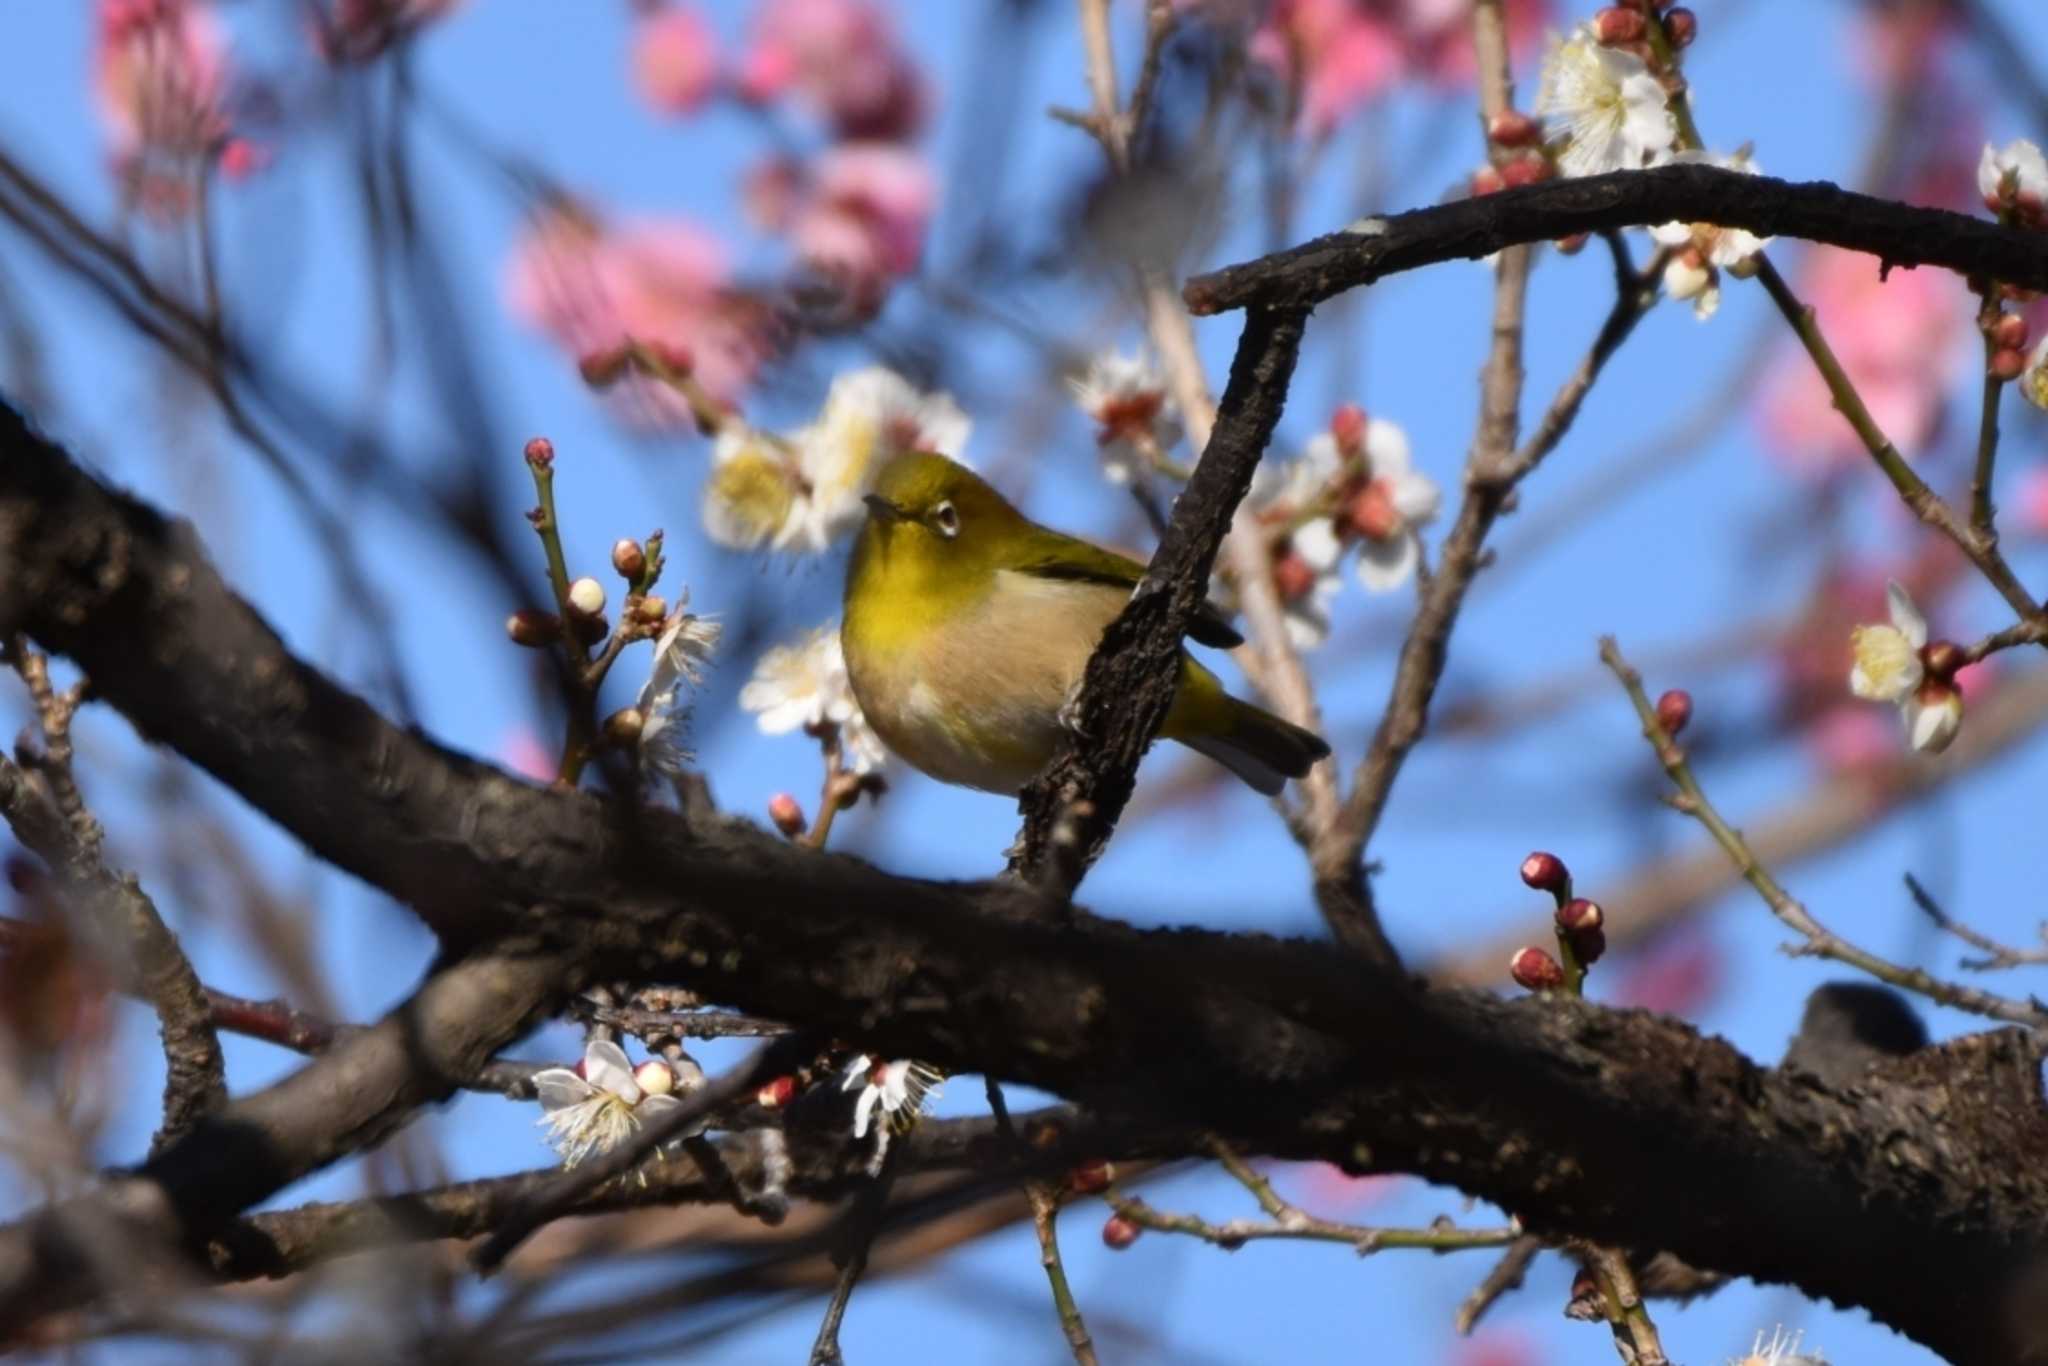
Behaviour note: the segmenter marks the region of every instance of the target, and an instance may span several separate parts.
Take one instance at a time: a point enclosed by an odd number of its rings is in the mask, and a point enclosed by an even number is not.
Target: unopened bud
[[[606,637],[610,630],[608,619],[602,613],[591,616],[578,614],[572,615],[569,624],[576,639],[584,645],[592,645]]]
[[[667,605],[665,599],[658,595],[648,595],[637,600],[637,604],[633,610],[638,620],[649,625],[656,624],[664,620],[667,614]]]
[[[1338,407],[1333,414],[1328,428],[1340,450],[1348,455],[1362,450],[1369,427],[1369,416],[1359,404],[1347,403]]]
[[[2001,313],[1988,331],[1995,345],[2002,348],[2019,349],[2025,346],[2028,336],[2027,322],[2023,315],[2011,313]]]
[[[1536,991],[1554,990],[1563,986],[1565,979],[1562,967],[1549,953],[1538,947],[1528,946],[1517,951],[1510,961],[1510,973],[1513,980],[1527,990]]]
[[[576,579],[569,585],[567,596],[568,605],[573,612],[586,616],[593,616],[602,612],[605,606],[606,596],[604,588],[596,579],[587,576]]]
[[[756,1103],[764,1108],[777,1109],[788,1105],[797,1093],[796,1078],[786,1075],[774,1079],[760,1087],[756,1094]]]
[[[1479,197],[1499,192],[1504,188],[1505,183],[1499,171],[1489,165],[1472,172],[1470,187],[1472,196]]]
[[[1590,240],[1590,233],[1581,232],[1557,240],[1553,245],[1560,254],[1567,256],[1576,255],[1586,247]]]
[[[1659,723],[1667,734],[1675,738],[1686,727],[1693,713],[1693,702],[1689,693],[1681,689],[1671,689],[1661,694],[1657,701],[1655,710]]]
[[[524,449],[524,457],[529,465],[538,468],[547,468],[551,466],[554,458],[554,448],[549,438],[536,436],[526,443]]]
[[[2027,357],[2021,350],[2002,348],[1993,352],[1988,364],[1989,373],[2002,381],[2013,381],[2026,371]]]
[[[1505,185],[1510,188],[1521,188],[1548,180],[1553,175],[1553,167],[1548,159],[1539,154],[1526,154],[1507,161],[1500,169],[1500,175]]]
[[[1275,561],[1273,571],[1276,592],[1284,603],[1298,602],[1308,598],[1313,589],[1318,576],[1316,571],[1299,552],[1289,548]]]
[[[1955,643],[1945,640],[1939,640],[1928,644],[1921,653],[1924,668],[1928,676],[1942,680],[1950,679],[1963,664],[1963,652]]]
[[[1599,904],[1584,898],[1575,898],[1559,906],[1556,912],[1556,921],[1559,927],[1568,931],[1600,928],[1604,921],[1604,914]]]
[[[800,804],[794,796],[786,792],[773,795],[768,804],[768,813],[772,822],[781,833],[792,839],[802,834],[806,827],[806,821]]]
[[[1386,482],[1374,479],[1356,492],[1339,512],[1339,529],[1375,541],[1385,541],[1401,529],[1401,519]]]
[[[1067,1180],[1068,1187],[1073,1193],[1081,1195],[1096,1194],[1106,1189],[1114,1179],[1114,1167],[1109,1161],[1097,1159],[1080,1164],[1070,1170]]]
[[[507,636],[516,644],[531,648],[544,647],[559,639],[561,634],[561,621],[553,614],[533,609],[522,609],[511,614],[506,621]]]
[[[1102,1232],[1102,1239],[1105,1245],[1113,1250],[1122,1250],[1131,1246],[1138,1238],[1141,1231],[1140,1226],[1122,1215],[1114,1215],[1105,1221]]]
[[[1646,20],[1639,11],[1618,6],[1612,6],[1596,12],[1593,21],[1594,34],[1601,44],[1612,46],[1637,42],[1643,39],[1647,30]]]
[[[630,706],[611,713],[603,722],[602,733],[607,742],[620,746],[636,745],[645,727],[645,716],[638,708]]]
[[[631,355],[628,349],[622,346],[586,353],[578,362],[579,374],[586,384],[598,389],[608,388],[619,381],[626,373],[630,365]]]
[[[615,572],[629,581],[639,579],[646,569],[647,557],[639,542],[630,538],[623,538],[614,543],[611,552],[611,562]]]
[[[1505,109],[1493,116],[1487,124],[1487,136],[1494,144],[1505,147],[1520,147],[1533,145],[1541,140],[1542,125],[1528,114],[1512,109]]]
[[[1553,854],[1541,850],[1528,855],[1520,864],[1520,876],[1527,886],[1561,897],[1568,895],[1570,886],[1570,875],[1564,862]]]
[[[1604,929],[1596,925],[1569,931],[1567,936],[1573,953],[1582,968],[1590,967],[1604,955],[1606,944]]]
[[[675,1091],[676,1081],[675,1071],[665,1062],[651,1059],[640,1064],[634,1071],[634,1080],[644,1094],[651,1096],[667,1095]]]
[[[1674,49],[1681,49],[1691,44],[1698,35],[1698,21],[1695,12],[1688,8],[1672,8],[1663,18],[1668,40]]]

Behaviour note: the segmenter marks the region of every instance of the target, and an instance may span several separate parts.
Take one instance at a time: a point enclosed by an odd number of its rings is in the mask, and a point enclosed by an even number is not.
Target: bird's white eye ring
[[[958,514],[951,501],[940,501],[933,510],[934,524],[941,534],[949,539],[957,535],[960,527]]]

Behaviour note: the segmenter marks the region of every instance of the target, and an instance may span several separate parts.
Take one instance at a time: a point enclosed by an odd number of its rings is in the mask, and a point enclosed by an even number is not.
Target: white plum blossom
[[[1756,1336],[1749,1354],[1733,1362],[1731,1366],[1829,1366],[1820,1352],[1804,1353],[1799,1352],[1803,1333],[1795,1332],[1787,1336],[1781,1326],[1773,1330],[1767,1342],[1760,1331]]]
[[[1600,44],[1590,25],[1581,25],[1568,37],[1555,40],[1545,63],[1536,113],[1559,121],[1567,143],[1558,157],[1559,170],[1566,176],[1585,176],[1660,164],[1669,158],[1678,137],[1666,89],[1642,58],[1631,52]]]
[[[856,1140],[864,1138],[872,1125],[875,1132],[875,1151],[869,1163],[870,1171],[878,1171],[886,1154],[892,1130],[905,1133],[921,1118],[928,1102],[939,1094],[943,1074],[926,1064],[912,1060],[886,1060],[866,1054],[856,1056],[845,1068],[841,1091],[861,1090],[856,1101],[852,1134]]]
[[[1362,583],[1370,592],[1383,593],[1397,589],[1415,572],[1421,554],[1416,529],[1434,519],[1440,508],[1440,492],[1435,482],[1413,468],[1411,450],[1404,430],[1391,422],[1374,417],[1367,425],[1363,447],[1366,460],[1362,481],[1355,477],[1339,489],[1343,499],[1336,516],[1338,532],[1347,540],[1358,539],[1360,550],[1357,572]],[[1326,435],[1309,444],[1312,454],[1320,441],[1329,441],[1334,450],[1336,438]]]
[[[817,421],[796,435],[797,464],[803,489],[776,544],[822,550],[843,533],[858,525],[864,515],[862,500],[880,469],[893,457],[911,451],[937,452],[959,460],[971,430],[971,422],[948,394],[924,394],[890,369],[871,367],[835,378]]]
[[[1069,381],[1078,406],[1096,422],[1098,445],[1106,479],[1122,486],[1177,441],[1180,433],[1177,410],[1167,392],[1165,379],[1146,356],[1105,353],[1094,358],[1083,376]]]
[[[635,704],[643,719],[637,742],[642,762],[650,771],[673,776],[693,757],[684,745],[690,705],[684,688],[701,683],[704,669],[720,639],[722,627],[716,622],[687,613],[688,591],[684,589],[675,610],[657,640],[652,666]]]
[[[1676,300],[1692,299],[1696,318],[1704,322],[1716,312],[1720,298],[1718,273],[1724,270],[1743,279],[1757,270],[1756,255],[1770,242],[1744,229],[1724,227],[1706,223],[1672,222],[1650,228],[1652,239],[1673,252],[1662,277],[1666,294]],[[1756,164],[1745,152],[1726,157],[1686,151],[1671,160],[1708,165],[1743,174],[1758,174]]]
[[[846,767],[857,775],[878,770],[886,760],[886,751],[869,725],[852,691],[837,627],[816,628],[795,644],[773,647],[764,654],[738,697],[741,707],[756,714],[761,732],[774,736],[802,728],[813,730],[836,726]]]
[[[2024,397],[2037,407],[2048,411],[2048,337],[2044,337],[2033,351],[2017,382]]]
[[[646,1123],[655,1122],[681,1104],[675,1095],[676,1075],[664,1062],[644,1063],[636,1074],[619,1045],[603,1039],[589,1042],[579,1069],[549,1068],[534,1075],[533,1083],[545,1113],[539,1122],[547,1131],[547,1141],[560,1153],[565,1168],[572,1168],[590,1156],[613,1148]],[[701,1132],[702,1124],[689,1132]]]
[[[1852,693],[1862,699],[1894,703],[1900,707],[1909,745],[1918,752],[1939,753],[1953,740],[1961,724],[1963,709],[1961,694],[1950,678],[1930,676],[1925,664],[1928,635],[1926,620],[1903,587],[1892,581],[1886,590],[1890,624],[1857,626],[1852,632],[1853,665],[1849,682]]]
[[[705,492],[701,516],[704,529],[713,542],[731,549],[750,550],[772,542],[779,549],[802,533],[805,515],[799,506],[805,497],[794,451],[785,444],[736,420],[722,425],[714,440],[712,473]]]
[[[2048,159],[2038,145],[2028,139],[2017,139],[2000,149],[1986,143],[1980,158],[1977,177],[1978,188],[1987,206],[1997,210],[2025,207],[2038,214],[2048,203]]]

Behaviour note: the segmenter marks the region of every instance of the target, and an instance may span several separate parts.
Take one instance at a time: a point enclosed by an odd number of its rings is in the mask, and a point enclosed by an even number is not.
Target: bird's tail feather
[[[1304,777],[1315,762],[1330,755],[1329,745],[1315,734],[1249,704],[1231,698],[1234,715],[1229,729],[1179,737],[1190,747],[1221,764],[1253,788],[1267,796],[1278,795],[1287,780]]]

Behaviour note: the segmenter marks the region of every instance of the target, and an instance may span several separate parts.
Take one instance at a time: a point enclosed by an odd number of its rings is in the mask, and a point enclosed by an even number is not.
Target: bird
[[[940,453],[912,452],[895,457],[877,473],[847,571],[841,639],[850,688],[870,726],[897,755],[936,780],[997,793],[1017,794],[1051,758],[1092,653],[1143,577],[1145,567],[1131,558],[1036,524],[975,473]],[[1254,789],[1271,797],[1331,752],[1321,737],[1228,693],[1218,678],[1183,649],[1177,691],[1160,733],[1217,761]],[[1216,606],[1207,603],[1188,628],[1197,643],[1228,648],[1242,641]]]

